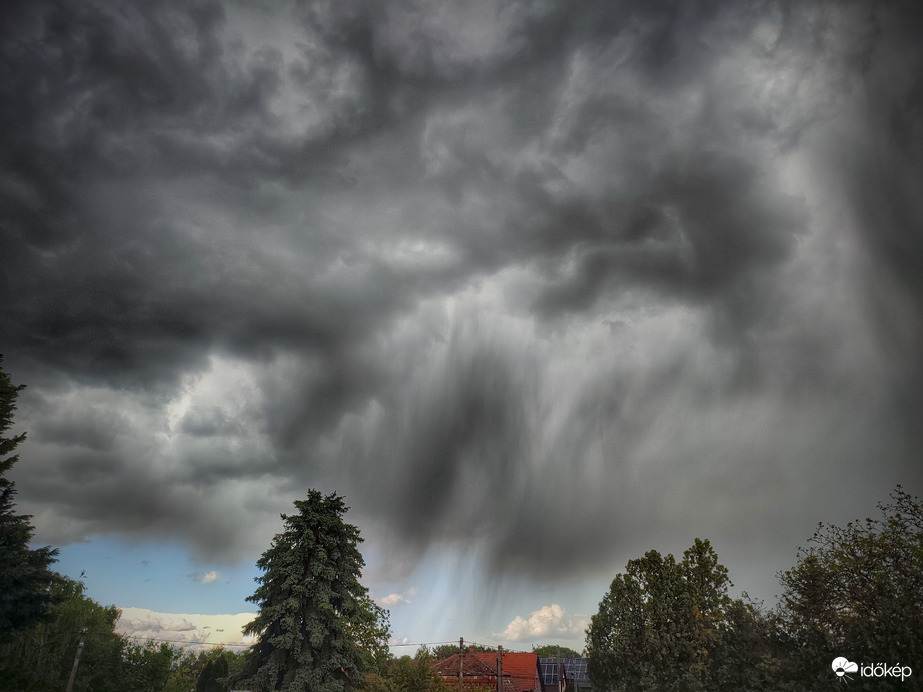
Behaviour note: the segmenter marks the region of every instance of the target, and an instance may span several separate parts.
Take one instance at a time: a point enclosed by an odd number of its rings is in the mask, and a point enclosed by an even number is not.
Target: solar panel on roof
[[[587,666],[587,660],[583,658],[574,658],[570,659],[563,659],[564,668],[568,679],[578,682],[588,682],[589,678]]]
[[[553,659],[539,659],[541,673],[542,679],[542,683],[546,685],[556,685],[558,680],[558,663]]]

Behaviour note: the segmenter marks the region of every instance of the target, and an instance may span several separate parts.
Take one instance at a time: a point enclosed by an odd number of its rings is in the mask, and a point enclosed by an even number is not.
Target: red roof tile
[[[538,679],[537,654],[528,653],[504,652],[502,661],[504,677],[509,676],[518,692],[525,692],[540,689],[540,683]],[[476,653],[481,660],[495,668],[497,656],[496,652]]]
[[[481,676],[488,676],[492,675],[496,678],[496,665],[492,665],[488,662],[480,659],[475,655],[468,651],[464,656],[463,666],[465,678],[476,675]],[[459,670],[459,653],[448,658],[431,662],[432,667],[437,670],[445,677],[457,677]]]
[[[480,653],[466,652],[464,658],[464,681],[467,686],[485,686],[495,690],[497,685],[496,653]],[[451,685],[457,678],[459,670],[459,653],[448,658],[436,661],[431,664]],[[504,669],[503,692],[525,692],[532,689],[532,685],[526,688],[519,687],[515,679]],[[506,659],[508,654],[504,654],[504,666]]]

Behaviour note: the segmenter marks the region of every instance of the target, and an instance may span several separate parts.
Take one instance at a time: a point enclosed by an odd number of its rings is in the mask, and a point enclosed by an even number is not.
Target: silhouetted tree
[[[892,504],[878,504],[883,518],[850,522],[844,527],[821,523],[811,539],[809,547],[800,549],[796,566],[780,575],[783,590],[777,612],[788,653],[785,668],[794,689],[826,684],[835,679],[830,665],[834,658],[842,656],[853,662],[887,662],[892,665],[923,661],[923,504],[898,486],[891,496]]]
[[[30,549],[29,544],[33,535],[33,528],[29,522],[30,516],[16,514],[14,510],[15,485],[4,476],[18,460],[15,450],[26,437],[25,433],[5,435],[12,426],[17,396],[26,385],[13,385],[9,374],[0,369],[0,642],[11,641],[16,633],[30,627],[44,616],[53,599],[49,590],[56,578],[56,573],[49,568],[56,560],[57,551],[49,547]]]

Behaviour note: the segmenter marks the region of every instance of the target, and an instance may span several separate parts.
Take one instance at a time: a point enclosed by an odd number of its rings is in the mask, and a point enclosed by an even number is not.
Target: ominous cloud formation
[[[59,543],[106,533],[181,540],[208,558],[251,559],[291,501],[312,485],[344,493],[358,520],[395,549],[395,571],[407,570],[436,543],[475,551],[494,576],[557,577],[609,570],[652,545],[681,551],[695,535],[711,537],[729,562],[781,569],[815,521],[850,518],[856,505],[867,508],[897,482],[920,492],[923,392],[923,17],[914,2],[478,2],[137,3],[6,2],[0,25],[0,345],[15,382],[27,382],[17,422],[31,433],[16,480],[42,540]],[[553,561],[535,549],[555,545]]]

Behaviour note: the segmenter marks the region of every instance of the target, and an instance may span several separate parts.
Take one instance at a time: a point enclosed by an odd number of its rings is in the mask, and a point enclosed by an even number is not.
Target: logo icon
[[[851,662],[844,657],[836,657],[832,663],[832,668],[838,678],[843,679],[851,679],[851,676],[847,673],[855,673],[859,671],[859,667],[857,663]]]

